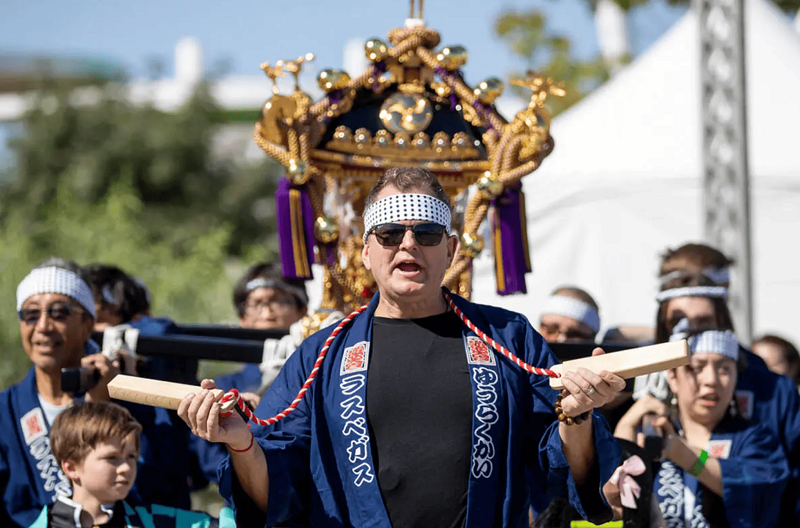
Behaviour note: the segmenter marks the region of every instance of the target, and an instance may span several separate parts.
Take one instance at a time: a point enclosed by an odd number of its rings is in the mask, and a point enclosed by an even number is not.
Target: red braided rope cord
[[[503,346],[495,341],[472,323],[455,304],[450,295],[445,292],[445,299],[464,324],[482,340],[487,343],[496,351],[502,354],[520,368],[530,373],[540,375],[556,378],[560,377],[561,375],[551,370],[531,366],[519,358],[514,354]]]
[[[219,402],[223,403],[235,399],[237,407],[249,420],[261,426],[266,426],[274,424],[288,416],[298,405],[313,382],[334,339],[353,319],[366,310],[368,306],[364,305],[339,322],[337,326],[326,340],[320,352],[308,377],[295,398],[289,406],[281,412],[265,421],[256,417],[252,410],[246,405],[235,388],[225,394]],[[549,369],[544,369],[532,366],[523,361],[503,346],[495,341],[474,325],[455,304],[448,292],[443,292],[446,301],[465,325],[496,351],[500,353],[520,368],[529,373],[557,378],[561,375]],[[225,417],[232,415],[232,412],[224,412],[219,415]]]

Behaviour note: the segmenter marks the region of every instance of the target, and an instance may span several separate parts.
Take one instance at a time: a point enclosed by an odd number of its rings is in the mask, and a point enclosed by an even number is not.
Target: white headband
[[[308,305],[308,298],[306,293],[299,288],[291,285],[285,282],[261,277],[258,277],[247,282],[245,289],[248,294],[258,288],[266,288],[282,290],[294,296],[304,305]]]
[[[731,331],[708,330],[694,335],[688,338],[688,344],[692,354],[713,353],[717,353],[738,361],[739,353],[739,342],[734,333]],[[670,341],[674,341],[686,338],[689,325],[688,319],[683,318],[674,328]]]
[[[693,286],[691,287],[685,287],[670,289],[662,291],[657,295],[656,299],[659,303],[676,298],[683,297],[695,297],[718,298],[727,298],[728,294],[727,288],[719,286]]]
[[[382,199],[370,205],[364,214],[364,233],[363,240],[365,244],[372,229],[378,225],[406,220],[424,220],[444,226],[448,235],[451,235],[451,212],[447,204],[435,197],[426,194],[408,193],[406,194],[395,194]]]
[[[701,274],[713,282],[718,285],[725,284],[730,282],[730,267],[714,268],[709,267],[702,270]],[[662,286],[672,279],[690,274],[690,272],[679,270],[674,271],[660,276],[659,279]]]
[[[71,271],[57,267],[47,267],[32,270],[20,283],[17,289],[17,311],[21,310],[23,305],[31,296],[43,293],[56,293],[68,296],[77,301],[92,317],[96,319],[94,300],[91,290],[84,280]]]
[[[597,310],[587,303],[580,300],[562,295],[553,295],[547,301],[542,311],[542,315],[549,314],[556,314],[572,318],[586,324],[596,334],[600,328],[600,319]]]

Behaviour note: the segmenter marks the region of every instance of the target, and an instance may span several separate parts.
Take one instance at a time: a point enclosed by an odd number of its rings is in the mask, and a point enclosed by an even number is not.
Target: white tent
[[[599,301],[604,327],[620,324],[654,324],[657,264],[664,249],[702,238],[699,27],[695,14],[690,10],[649,50],[611,80],[552,123],[555,150],[538,171],[523,180],[527,203],[528,233],[534,270],[527,278],[529,294],[501,297],[495,293],[491,255],[481,255],[475,264],[472,299],[513,309],[538,321],[539,307],[554,287],[569,283],[587,289]],[[752,225],[755,333],[777,330],[800,343],[800,152],[800,101],[800,37],[786,17],[766,0],[747,0],[745,21]]]

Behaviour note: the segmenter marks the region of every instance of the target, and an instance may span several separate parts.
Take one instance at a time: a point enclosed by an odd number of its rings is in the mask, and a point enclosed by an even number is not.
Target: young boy
[[[125,501],[136,477],[142,427],[124,407],[108,402],[87,402],[64,410],[54,421],[50,434],[52,454],[71,483],[73,491],[72,497],[59,496],[53,504],[45,507],[38,518],[30,528],[80,528],[84,527],[133,528],[212,528],[234,526],[231,513],[223,510],[220,522],[204,513],[181,510],[163,506],[131,507]]]

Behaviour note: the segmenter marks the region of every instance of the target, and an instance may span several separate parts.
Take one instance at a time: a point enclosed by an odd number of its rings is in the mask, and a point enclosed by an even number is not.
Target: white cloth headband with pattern
[[[370,205],[364,215],[364,234],[363,239],[365,243],[372,229],[378,225],[408,220],[422,220],[444,226],[448,235],[451,235],[451,212],[447,204],[435,197],[425,194],[408,193],[391,195]]]
[[[656,300],[662,302],[676,298],[683,297],[696,297],[719,298],[727,298],[728,294],[727,288],[719,286],[693,286],[689,287],[683,287],[665,290],[658,293]]]
[[[17,311],[21,310],[23,305],[31,296],[43,293],[55,293],[65,295],[74,299],[94,318],[96,318],[93,294],[86,282],[73,272],[59,267],[46,267],[32,270],[19,284],[17,290]]]
[[[722,268],[713,268],[709,267],[702,270],[701,274],[713,282],[718,285],[725,284],[730,282],[730,268],[726,267]],[[677,270],[660,276],[659,280],[662,286],[672,279],[692,274],[687,271]]]
[[[253,291],[259,288],[265,288],[281,290],[292,295],[298,299],[304,306],[308,304],[308,297],[306,293],[299,288],[282,281],[258,277],[246,283],[245,289],[248,294]]]
[[[596,334],[600,328],[600,318],[598,312],[590,305],[580,300],[562,295],[553,295],[546,302],[541,314],[556,314],[572,318],[584,323]]]
[[[688,338],[688,344],[692,354],[713,353],[717,353],[738,361],[740,347],[736,335],[731,331],[708,330],[694,335]],[[687,338],[689,326],[689,319],[683,318],[674,328],[670,341],[675,341]]]

